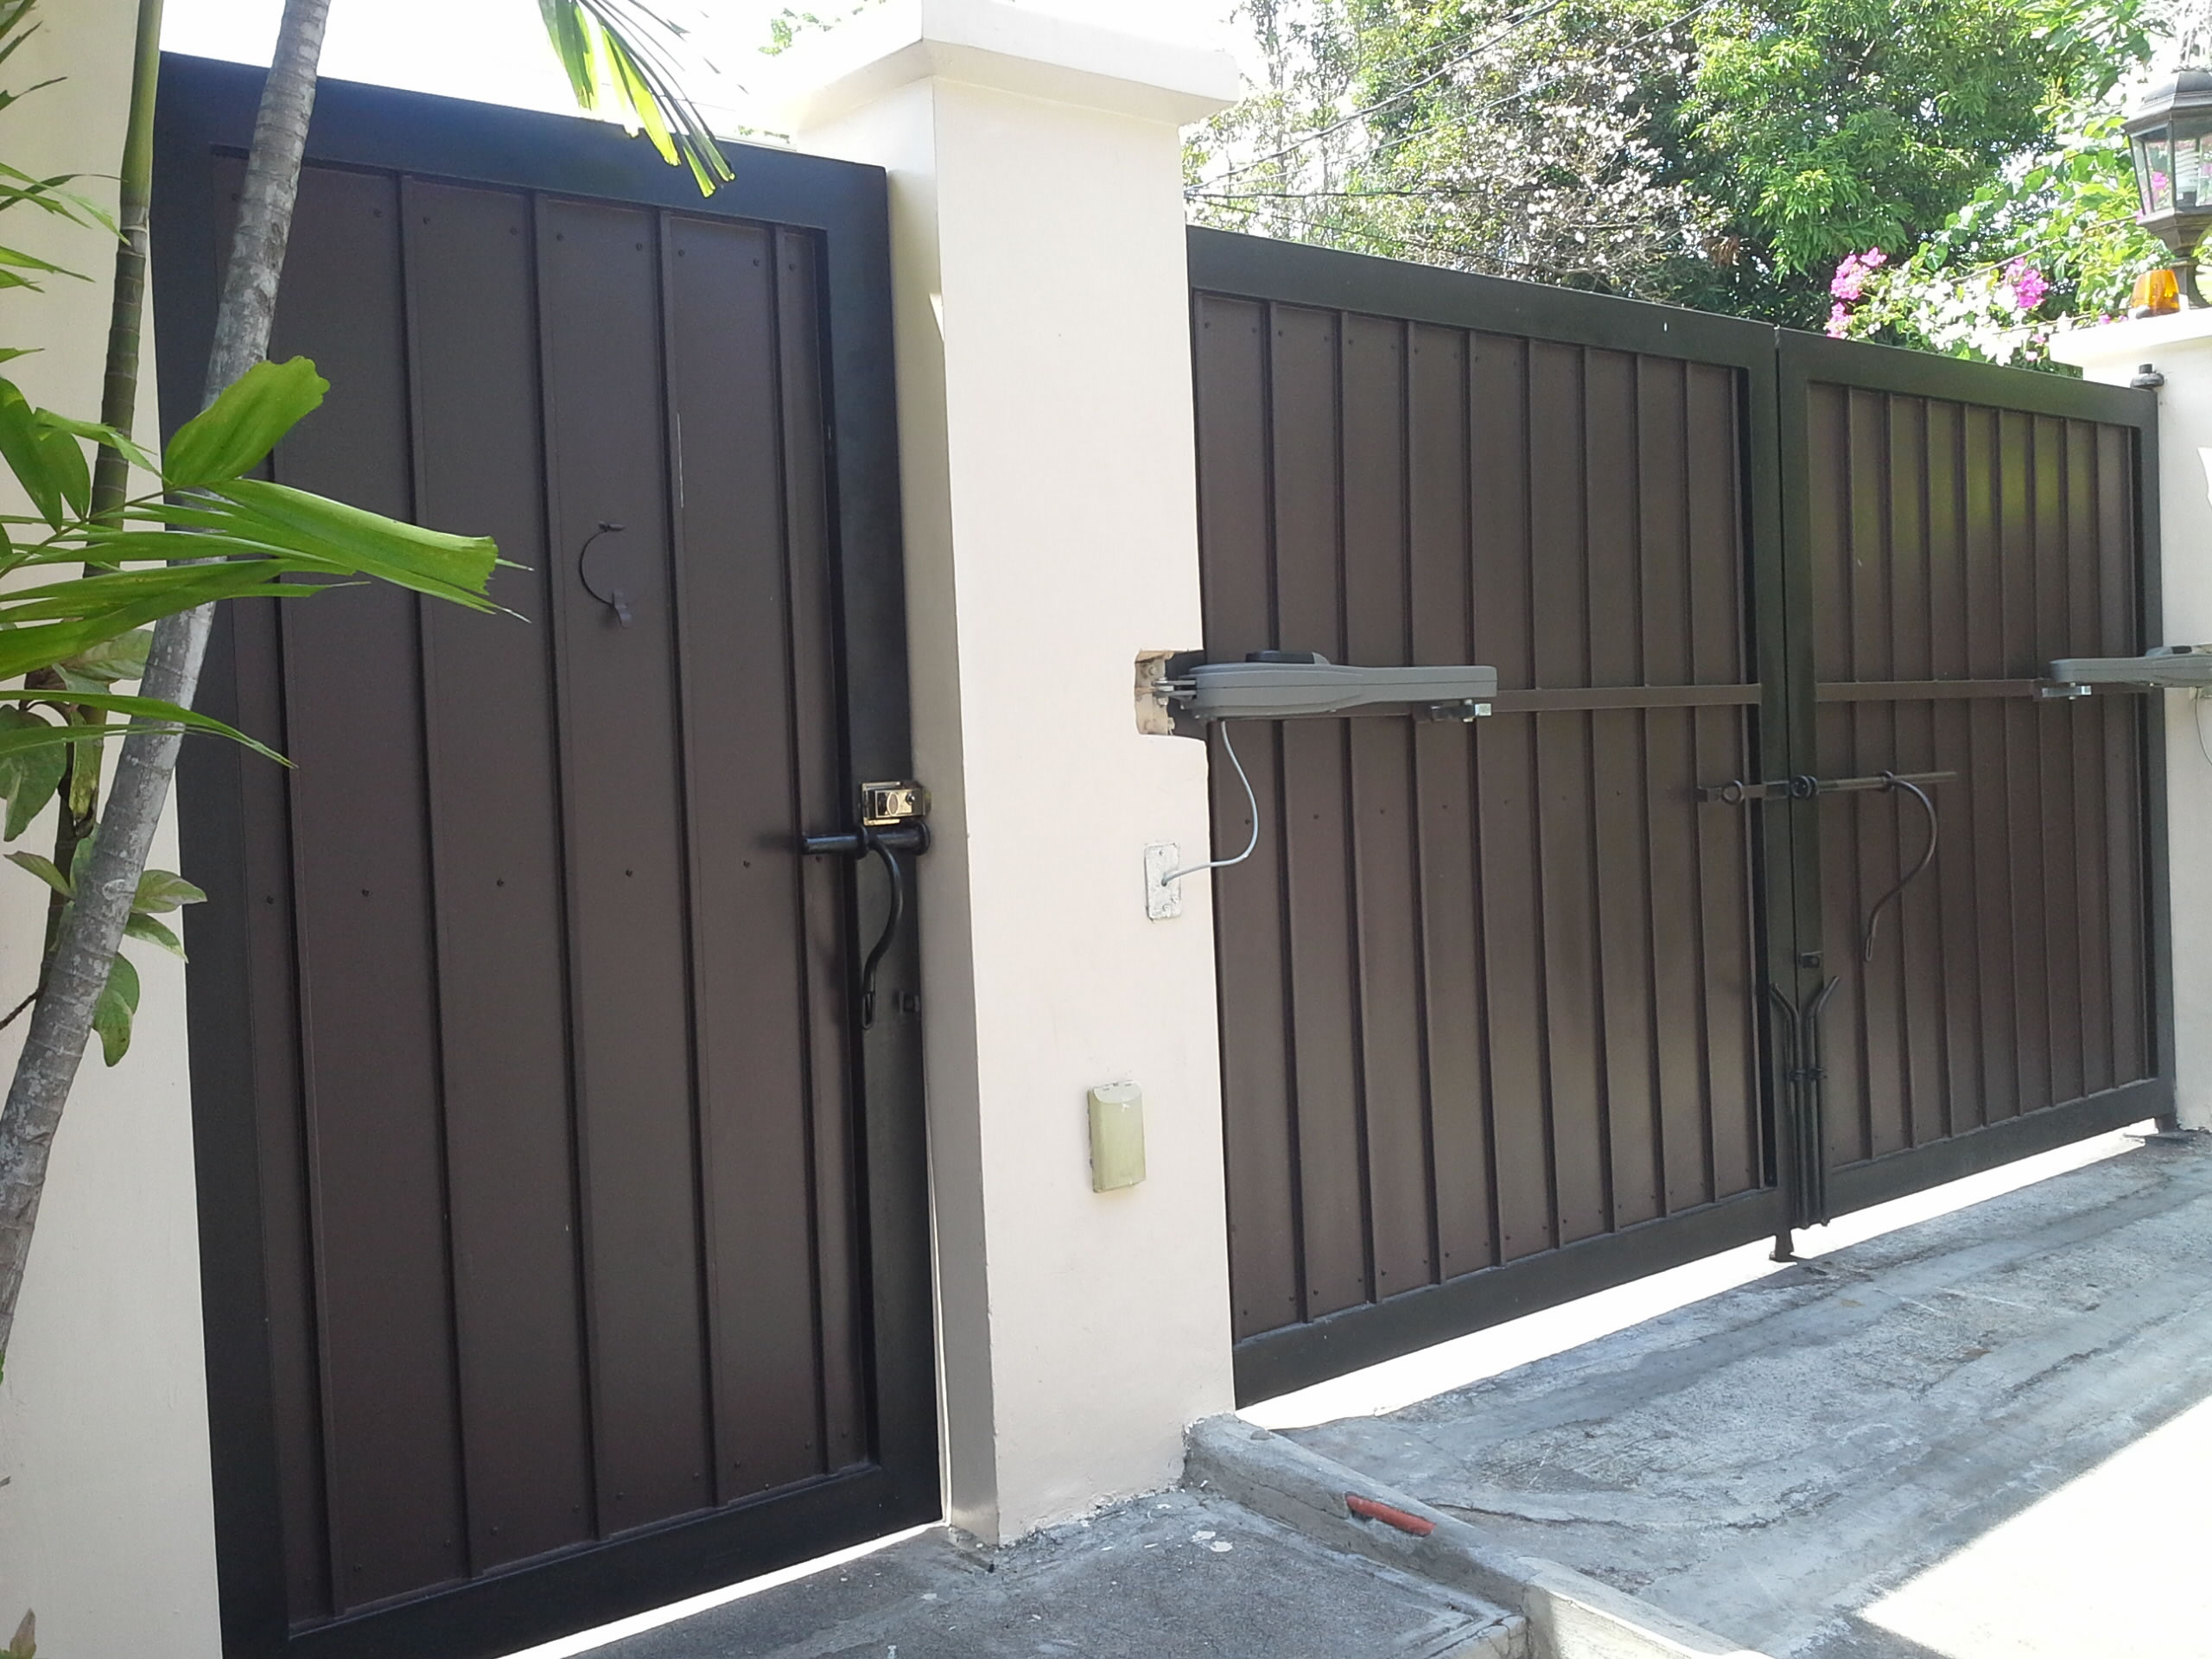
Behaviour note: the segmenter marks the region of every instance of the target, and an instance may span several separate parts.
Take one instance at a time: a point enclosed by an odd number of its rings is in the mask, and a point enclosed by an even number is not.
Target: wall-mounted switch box
[[[1165,842],[1151,844],[1145,849],[1144,861],[1147,912],[1148,918],[1157,920],[1174,918],[1182,915],[1182,900],[1179,881],[1168,881],[1161,879],[1180,868],[1178,843]]]
[[[1117,1083],[1090,1090],[1088,1105],[1093,1191],[1106,1192],[1132,1186],[1144,1181],[1146,1172],[1142,1093],[1135,1083]]]

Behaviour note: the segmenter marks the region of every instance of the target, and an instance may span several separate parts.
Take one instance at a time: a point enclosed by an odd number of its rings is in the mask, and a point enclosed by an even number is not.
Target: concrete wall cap
[[[2156,353],[2212,340],[2212,309],[2196,309],[2139,319],[2124,319],[2057,335],[2050,341],[2050,354],[2056,361],[2086,368],[2126,360],[2132,365],[2153,360]]]
[[[1227,52],[1145,38],[995,0],[892,0],[892,3],[850,20],[776,58],[757,88],[763,121],[796,134],[826,124],[917,79],[940,78],[1182,125],[1233,104],[1243,92],[1240,72]]]

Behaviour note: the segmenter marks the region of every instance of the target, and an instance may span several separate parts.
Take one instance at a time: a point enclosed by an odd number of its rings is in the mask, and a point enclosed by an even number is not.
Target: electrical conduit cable
[[[1217,727],[1224,746],[1246,795],[1251,818],[1251,835],[1244,849],[1234,857],[1191,865],[1164,874],[1157,879],[1163,887],[1188,874],[1231,867],[1247,860],[1255,849],[1259,833],[1259,823],[1255,794],[1230,739],[1228,721],[1223,721]]]

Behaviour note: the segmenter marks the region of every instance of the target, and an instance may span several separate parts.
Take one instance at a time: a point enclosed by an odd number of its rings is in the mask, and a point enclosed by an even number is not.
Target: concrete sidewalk
[[[987,1556],[962,1550],[941,1530],[594,1651],[596,1659],[1526,1659],[1521,1622],[1473,1598],[1330,1550],[1217,1497],[1178,1491],[1140,1501]]]
[[[1727,1638],[1783,1659],[2022,1659],[2124,1653],[2133,1659],[2212,1658],[2212,1142],[2159,1141],[1978,1205],[1797,1266],[1655,1320],[1385,1417],[1344,1420],[1290,1434],[1301,1446],[1459,1519],[1501,1549],[1563,1563]]]

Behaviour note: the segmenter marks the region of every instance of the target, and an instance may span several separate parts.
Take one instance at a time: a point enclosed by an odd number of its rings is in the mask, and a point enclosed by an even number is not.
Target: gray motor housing
[[[1369,667],[1335,664],[1316,653],[1266,652],[1243,662],[1197,663],[1181,666],[1171,683],[1170,698],[1177,714],[1198,720],[1284,719],[1488,703],[1497,693],[1497,670],[1485,665]]]
[[[2180,689],[2212,688],[2212,645],[2177,645],[2156,647],[2139,657],[2062,658],[2049,663],[2047,671],[2050,680],[2071,684],[2126,684]]]

